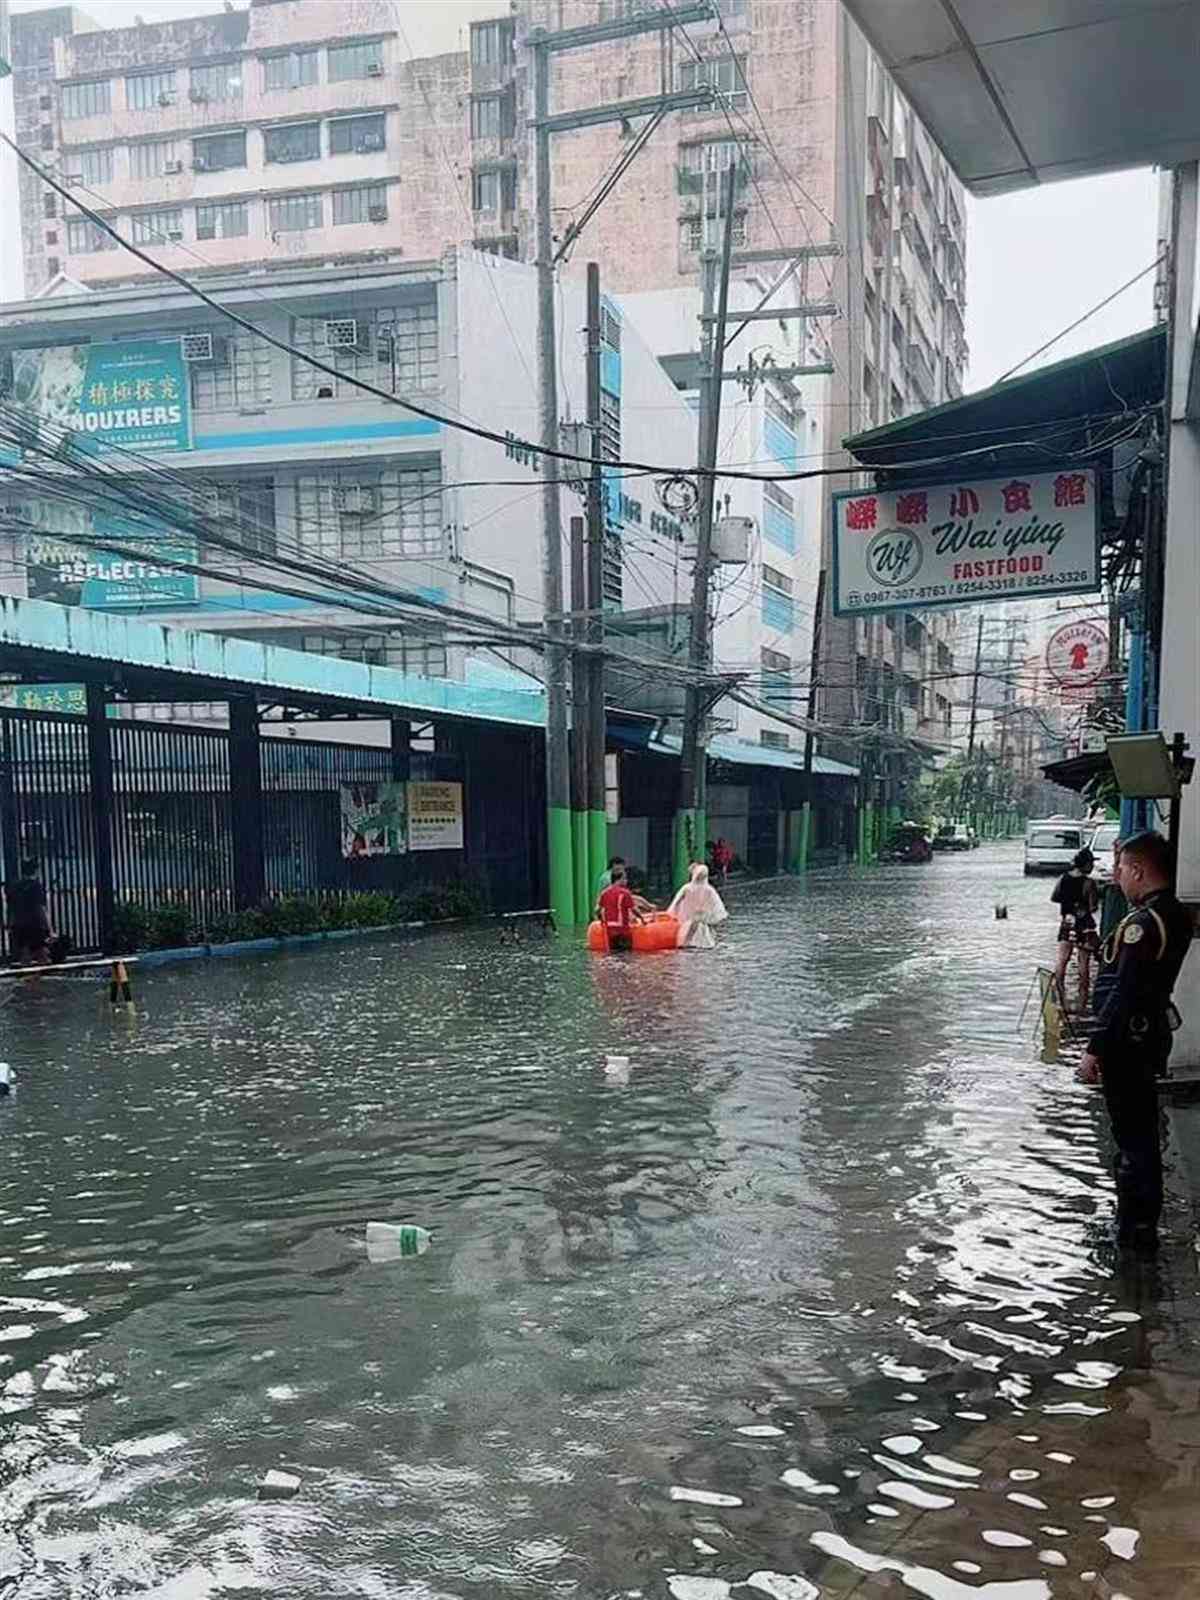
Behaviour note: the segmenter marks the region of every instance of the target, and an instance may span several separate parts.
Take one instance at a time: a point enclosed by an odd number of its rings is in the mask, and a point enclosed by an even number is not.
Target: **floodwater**
[[[1122,1267],[1103,1241],[1111,1201],[1098,1102],[1041,1053],[1022,1003],[1055,930],[1046,880],[1023,880],[1017,845],[905,867],[733,890],[732,919],[715,954],[591,958],[566,934],[502,945],[494,930],[340,946],[259,962],[202,962],[143,975],[136,1022],[112,1019],[91,982],[45,980],[0,1009],[1,1050],[21,1076],[0,1110],[0,1595],[24,1600],[242,1596],[459,1600],[546,1596],[756,1600],[917,1594],[936,1600],[1032,1600],[1089,1595],[1157,1600],[1200,1592],[1196,1497],[1200,1356],[1191,1330],[1195,1268],[1178,1204],[1159,1266]],[[420,1258],[373,1266],[361,1242],[367,1220],[416,1221],[434,1234]],[[256,1487],[271,1468],[301,1479],[293,1499],[260,1501]]]

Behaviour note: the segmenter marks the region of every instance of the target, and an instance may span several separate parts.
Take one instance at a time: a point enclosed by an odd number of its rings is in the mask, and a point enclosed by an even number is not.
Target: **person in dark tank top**
[[[1060,917],[1057,938],[1056,977],[1061,1004],[1066,1009],[1066,976],[1072,953],[1077,956],[1079,973],[1079,1013],[1087,1012],[1089,1006],[1092,960],[1098,949],[1098,924],[1099,892],[1091,875],[1095,859],[1085,847],[1074,856],[1071,869],[1058,880],[1050,898],[1059,908]]]

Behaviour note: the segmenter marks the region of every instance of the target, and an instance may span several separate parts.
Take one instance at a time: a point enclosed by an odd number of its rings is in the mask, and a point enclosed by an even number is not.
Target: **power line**
[[[1077,328],[1143,278],[1156,270],[1167,257],[1164,250],[1153,261],[1045,343],[1005,372],[997,382],[1003,382]]]

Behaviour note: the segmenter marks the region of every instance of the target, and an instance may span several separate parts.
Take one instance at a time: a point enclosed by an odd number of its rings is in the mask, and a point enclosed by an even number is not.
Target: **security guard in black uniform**
[[[1133,909],[1116,927],[1102,949],[1102,959],[1115,965],[1115,976],[1096,1021],[1079,1073],[1081,1081],[1102,1082],[1116,1149],[1117,1243],[1144,1249],[1155,1249],[1163,1196],[1157,1079],[1165,1075],[1173,1028],[1179,1024],[1170,997],[1193,935],[1191,916],[1171,892],[1171,850],[1166,840],[1153,831],[1135,835],[1123,844],[1114,876]]]

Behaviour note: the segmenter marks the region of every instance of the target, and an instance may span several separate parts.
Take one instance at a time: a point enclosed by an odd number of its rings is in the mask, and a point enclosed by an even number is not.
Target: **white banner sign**
[[[440,850],[462,850],[464,846],[463,807],[463,785],[456,782],[410,781],[408,785],[408,826],[409,848],[413,851]]]
[[[1006,476],[922,487],[841,493],[834,496],[833,613],[845,615],[1078,592],[1100,589],[1099,526],[1095,476],[1092,469],[1066,469],[1039,474]]]

